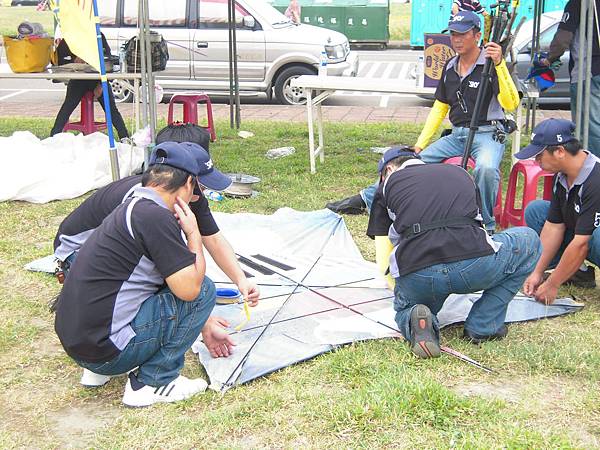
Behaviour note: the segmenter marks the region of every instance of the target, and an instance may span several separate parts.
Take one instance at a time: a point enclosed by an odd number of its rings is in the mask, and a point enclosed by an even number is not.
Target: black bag
[[[203,128],[195,124],[189,123],[176,122],[167,126],[158,132],[156,138],[156,143],[159,144],[166,141],[183,142],[192,142],[198,144],[206,150],[209,151],[210,136],[210,132]]]
[[[169,58],[167,43],[159,33],[152,31],[150,33],[151,56],[152,68],[153,71],[162,71],[166,69],[167,62]],[[136,73],[141,71],[141,49],[138,36],[134,36],[126,42],[124,46],[126,59],[127,69],[128,71]]]

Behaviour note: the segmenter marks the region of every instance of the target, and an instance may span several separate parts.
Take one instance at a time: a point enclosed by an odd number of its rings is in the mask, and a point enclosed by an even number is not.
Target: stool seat
[[[98,121],[94,121],[94,105],[95,99],[92,91],[87,91],[81,99],[80,110],[80,120],[75,122],[69,122],[64,126],[63,131],[67,131],[72,130],[81,132],[86,135],[108,128],[106,122]]]
[[[553,183],[554,174],[543,170],[537,163],[531,160],[518,161],[513,167],[509,177],[506,201],[501,223],[502,228],[506,228],[510,225],[521,226],[525,225],[524,211],[530,202],[537,199],[538,182],[542,177],[544,180],[543,199],[548,200],[552,199]],[[517,184],[520,173],[524,177],[523,185],[522,202],[520,208],[516,204]]]
[[[183,122],[198,125],[198,110],[197,105],[203,103],[206,105],[207,121],[207,126],[201,126],[211,133],[210,134],[212,143],[216,140],[216,133],[214,125],[212,110],[212,104],[208,95],[203,93],[187,93],[183,94],[177,94],[171,97],[169,104],[168,115],[168,125],[173,125],[174,105],[179,104],[183,105]]]
[[[502,217],[503,211],[502,205],[503,201],[502,196],[502,178],[500,178],[497,197],[493,212],[496,223],[500,223]],[[451,164],[460,166],[462,163],[462,157],[458,156],[443,159],[443,163],[447,164]],[[467,168],[471,170],[475,168],[476,164],[475,160],[470,157],[467,164]]]

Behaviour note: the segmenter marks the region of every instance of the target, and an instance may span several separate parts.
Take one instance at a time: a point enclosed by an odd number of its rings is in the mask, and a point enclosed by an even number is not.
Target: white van
[[[326,51],[328,58],[327,75],[332,76],[356,76],[358,68],[358,55],[350,50],[348,39],[341,33],[304,24],[296,25],[263,0],[237,0],[236,5],[238,68],[239,83],[241,95],[266,93],[269,99],[274,95],[277,101],[283,104],[302,104],[307,101],[303,90],[290,88],[290,80],[301,75],[316,74],[322,51]],[[168,45],[170,58],[165,71],[157,73],[157,83],[170,93],[182,90],[196,90],[217,94],[229,94],[228,26],[227,0],[149,0],[150,28],[162,34]],[[98,5],[101,26],[114,54],[118,54],[119,47],[136,33],[138,0],[102,0]],[[132,94],[117,83],[113,83],[113,90],[117,100],[125,100]]]

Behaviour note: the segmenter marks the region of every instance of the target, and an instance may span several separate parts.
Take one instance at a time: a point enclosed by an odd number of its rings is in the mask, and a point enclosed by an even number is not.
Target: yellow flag
[[[52,0],[50,5],[60,26],[62,35],[73,53],[100,72],[100,63],[96,31],[96,18],[94,15],[92,0]]]

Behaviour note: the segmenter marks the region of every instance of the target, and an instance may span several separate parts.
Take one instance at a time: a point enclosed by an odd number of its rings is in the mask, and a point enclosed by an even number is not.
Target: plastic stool
[[[538,164],[531,160],[518,161],[513,167],[509,177],[506,201],[501,223],[502,228],[506,228],[510,225],[521,226],[525,225],[524,211],[530,202],[537,199],[537,191],[539,178],[544,177],[543,199],[548,200],[552,199],[553,183],[554,174],[543,170]],[[519,173],[523,174],[524,180],[523,187],[522,204],[520,208],[515,207],[518,177]]]
[[[107,128],[106,122],[94,121],[94,102],[95,100],[92,91],[87,91],[81,99],[80,110],[80,120],[76,122],[69,122],[64,126],[63,131],[73,130],[82,132],[85,135],[87,135],[103,129]]]
[[[502,202],[503,204],[502,193],[502,178],[500,178],[498,192],[495,205],[493,211],[494,216],[496,223],[500,223],[503,213]],[[462,162],[462,157],[456,156],[444,160],[443,163],[448,164],[452,164],[460,166]],[[468,161],[467,168],[473,170],[476,165],[475,161],[470,157]]]
[[[183,104],[183,122],[186,123],[198,124],[198,118],[197,105],[200,103],[206,103],[207,121],[207,126],[201,128],[204,128],[210,132],[211,140],[213,143],[216,139],[216,134],[214,126],[212,111],[212,105],[209,96],[206,94],[197,94],[192,93],[188,94],[179,94],[172,96],[172,97],[169,103],[168,118],[168,124],[173,125],[173,112],[175,104]]]

